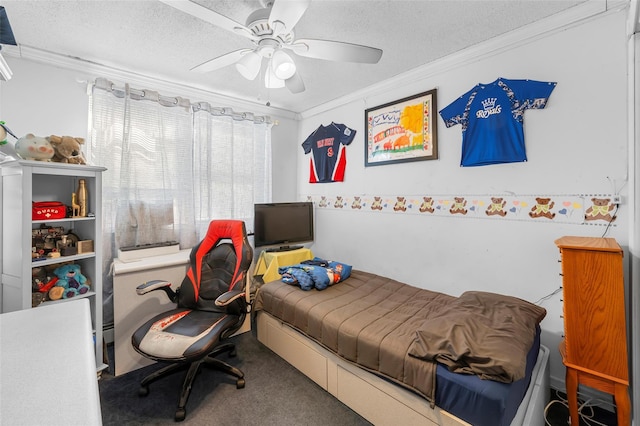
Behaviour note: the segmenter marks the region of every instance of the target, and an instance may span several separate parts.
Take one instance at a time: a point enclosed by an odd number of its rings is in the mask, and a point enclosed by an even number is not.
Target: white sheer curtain
[[[244,220],[249,231],[253,228],[253,204],[271,201],[271,125],[269,117],[255,117],[249,113],[236,113],[229,108],[215,108],[205,102],[192,104],[188,99],[162,96],[153,91],[114,87],[112,83],[99,78],[92,87],[90,101],[90,139],[86,147],[88,162],[108,168],[103,175],[103,245],[104,322],[109,325],[113,320],[113,283],[110,268],[119,247],[176,240],[182,248],[190,248],[203,238],[210,220],[230,218]]]
[[[222,115],[211,108],[209,104],[202,102],[194,105],[194,143],[198,148],[194,163],[194,186],[205,190],[195,193],[193,199],[197,216],[206,220],[198,224],[198,229],[201,233],[205,231],[211,217],[231,217],[245,221],[249,232],[253,227],[253,203],[267,202],[271,201],[271,125],[266,123],[256,124],[247,113],[239,115]]]

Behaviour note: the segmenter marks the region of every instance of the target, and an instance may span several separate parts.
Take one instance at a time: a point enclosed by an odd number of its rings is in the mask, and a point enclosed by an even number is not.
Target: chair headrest
[[[196,263],[195,272],[198,276],[196,277],[197,283],[200,280],[201,264],[204,255],[216,246],[222,240],[230,239],[233,245],[237,260],[233,277],[232,282],[229,288],[231,290],[243,277],[243,272],[241,269],[246,265],[247,269],[251,261],[252,250],[248,240],[244,221],[238,220],[214,220],[210,222],[206,235],[199,246],[195,255]]]

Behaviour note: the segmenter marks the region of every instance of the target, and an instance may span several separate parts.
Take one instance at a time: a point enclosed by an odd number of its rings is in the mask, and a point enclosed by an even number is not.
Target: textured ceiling
[[[249,40],[184,13],[156,0],[93,0],[77,1],[3,0],[17,42],[24,50],[33,49],[84,60],[113,68],[190,86],[264,105],[268,100],[273,107],[300,113],[468,47],[576,6],[586,0],[517,0],[495,1],[486,0],[444,1],[428,0],[396,1],[314,0],[294,29],[295,37],[334,40],[376,47],[384,51],[379,64],[342,63],[293,56],[307,90],[294,95],[285,88],[266,90],[259,79],[249,81],[240,76],[233,65],[206,74],[190,73],[189,69],[205,61],[237,49],[253,47]],[[243,24],[251,12],[264,6],[265,2],[253,0],[195,0],[201,4]]]

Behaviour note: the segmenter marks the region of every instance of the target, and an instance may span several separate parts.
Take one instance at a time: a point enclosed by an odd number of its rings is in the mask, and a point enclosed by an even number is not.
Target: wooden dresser
[[[579,383],[613,395],[616,402],[618,425],[630,426],[630,401],[628,391],[628,369],[624,290],[623,251],[613,238],[601,238],[565,236],[554,241],[560,250],[562,267],[563,287],[564,338],[559,347],[566,370],[566,385],[572,425],[578,425],[577,390]]]

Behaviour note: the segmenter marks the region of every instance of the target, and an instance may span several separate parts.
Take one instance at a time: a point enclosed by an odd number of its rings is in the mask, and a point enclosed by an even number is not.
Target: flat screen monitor
[[[254,213],[254,243],[255,247],[273,246],[279,246],[268,250],[277,251],[291,250],[302,247],[290,245],[296,243],[311,242],[314,238],[313,207],[313,202],[286,202],[284,203],[271,203],[255,204]]]

